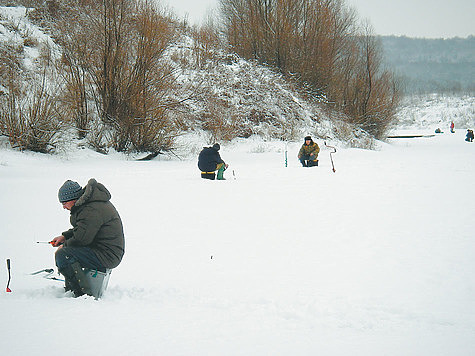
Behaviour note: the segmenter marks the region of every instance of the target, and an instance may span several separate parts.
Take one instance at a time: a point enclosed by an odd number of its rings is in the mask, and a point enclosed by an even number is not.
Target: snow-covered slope
[[[374,146],[374,140],[366,133],[345,122],[343,115],[321,106],[324,98],[311,103],[290,81],[269,68],[224,52],[220,47],[209,50],[207,60],[197,60],[199,43],[194,42],[189,30],[180,29],[180,34],[175,41],[171,43],[162,60],[165,67],[172,67],[175,79],[174,89],[166,94],[170,101],[182,103],[170,114],[178,123],[182,134],[201,137],[204,143],[213,143],[218,140],[227,141],[236,137],[247,137],[257,135],[267,140],[281,140],[300,141],[301,137],[309,134],[350,147],[370,148]],[[51,38],[30,22],[27,16],[28,10],[22,7],[0,7],[0,51],[11,54],[16,51],[15,59],[18,63],[17,80],[30,81],[46,48],[53,48],[56,54],[60,53],[60,49],[54,45]],[[56,150],[69,149],[67,142],[70,141],[71,131],[65,130]],[[53,73],[48,73],[47,79],[56,85],[50,87],[56,92],[62,89],[56,87],[62,83]],[[0,76],[0,85],[9,81]],[[6,83],[1,91],[7,92]]]
[[[4,7],[0,6],[0,50],[11,50],[4,58],[4,64],[11,66],[13,58],[17,58],[21,71],[32,72],[31,75],[36,70],[42,51],[47,49],[58,51],[58,47],[49,35],[45,34],[39,27],[31,23],[27,17],[28,9],[21,7]]]
[[[398,114],[398,118],[397,129],[414,129],[425,130],[434,133],[435,129],[439,128],[443,131],[449,131],[450,124],[453,120],[456,129],[460,129],[475,128],[475,97],[470,95],[462,95],[432,94],[428,95],[409,96],[402,102],[401,109]]]

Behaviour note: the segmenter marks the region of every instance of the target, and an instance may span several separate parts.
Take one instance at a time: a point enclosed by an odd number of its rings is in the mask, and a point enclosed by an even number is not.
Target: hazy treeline
[[[381,137],[393,120],[399,100],[399,91],[397,83],[391,72],[383,69],[381,65],[381,50],[378,38],[373,35],[369,25],[359,28],[355,13],[347,8],[343,0],[220,0],[221,10],[225,20],[225,32],[232,49],[245,58],[252,58],[277,67],[284,73],[291,73],[297,76],[300,81],[310,86],[313,95],[326,97],[326,100],[348,116],[350,122],[355,123],[377,137]]]
[[[394,69],[397,74],[404,78],[405,92],[410,93],[462,93],[475,91],[475,37],[442,39],[413,38],[392,36],[382,36],[381,40],[383,45],[385,62]]]

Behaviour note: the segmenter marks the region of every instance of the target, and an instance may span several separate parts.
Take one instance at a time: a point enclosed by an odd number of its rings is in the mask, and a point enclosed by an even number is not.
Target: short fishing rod
[[[6,261],[7,265],[8,275],[8,280],[6,288],[6,292],[12,292],[10,288],[9,289],[9,285],[11,280],[11,272],[10,259],[7,259]]]

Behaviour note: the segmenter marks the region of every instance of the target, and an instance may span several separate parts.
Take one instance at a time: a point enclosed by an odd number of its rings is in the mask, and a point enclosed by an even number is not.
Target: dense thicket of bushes
[[[7,136],[14,147],[44,152],[54,149],[62,133],[72,133],[100,152],[106,152],[111,148],[121,152],[163,152],[174,148],[174,139],[184,131],[196,127],[209,131],[213,140],[228,140],[266,131],[273,137],[287,140],[298,134],[295,124],[306,114],[316,126],[320,119],[319,109],[304,107],[291,95],[282,94],[286,85],[278,79],[273,85],[281,88],[282,107],[272,107],[272,99],[259,103],[257,98],[276,98],[268,81],[278,77],[268,74],[261,79],[257,70],[251,79],[248,72],[235,79],[232,62],[237,58],[233,53],[248,59],[253,59],[283,73],[291,87],[298,82],[310,102],[320,101],[335,118],[335,112],[341,112],[348,126],[332,125],[349,128],[354,125],[377,137],[382,137],[393,118],[398,99],[398,91],[392,74],[381,69],[378,43],[367,26],[363,32],[357,28],[354,13],[348,10],[341,0],[221,0],[224,29],[217,26],[211,20],[201,27],[191,29],[157,8],[154,1],[146,0],[27,0],[18,0],[14,3],[31,6],[29,18],[48,32],[56,44],[37,43],[26,33],[21,34],[24,40],[22,45],[8,44],[1,49],[0,84],[4,89],[0,99],[0,134]],[[21,59],[25,46],[36,47],[42,53],[35,65],[36,71],[24,67]],[[180,74],[191,70],[196,74],[179,79]],[[218,81],[224,86],[220,90],[214,86]]]
[[[80,134],[84,137],[89,130],[95,130],[94,138],[96,147],[108,140],[117,151],[159,151],[169,149],[174,133],[174,122],[169,118],[167,110],[174,105],[168,94],[173,90],[173,78],[171,70],[166,62],[162,61],[163,54],[173,37],[175,32],[172,23],[157,10],[150,2],[123,0],[89,1],[65,0],[55,12],[54,31],[63,50],[61,70],[67,89],[63,98],[68,107]],[[106,132],[111,136],[107,140],[98,133]]]
[[[62,85],[59,91],[48,97],[48,101],[62,108],[61,112],[56,111],[62,122],[72,124],[77,130],[79,138],[86,138],[95,149],[105,152],[110,146],[118,151],[150,151],[157,152],[169,150],[177,133],[177,127],[169,112],[178,103],[173,98],[175,79],[169,63],[163,60],[163,54],[176,34],[175,24],[160,12],[150,0],[105,0],[100,2],[87,0],[58,0],[41,3],[30,15],[32,19],[49,29],[61,49],[61,57],[55,60],[56,81]],[[9,90],[3,117],[4,126],[9,126],[6,135],[10,137],[13,127],[23,127],[24,114],[19,115],[18,104],[21,93],[16,90]],[[19,77],[19,73],[10,72],[10,78]]]
[[[399,90],[392,73],[381,69],[381,50],[377,39],[372,33],[368,24],[361,29],[357,25],[355,13],[347,8],[343,0],[220,0],[226,35],[232,49],[245,58],[252,58],[277,67],[284,73],[291,73],[298,76],[301,82],[308,84],[312,89],[311,95],[325,97],[328,103],[345,113],[349,120],[377,137],[381,138],[393,119],[399,98]]]

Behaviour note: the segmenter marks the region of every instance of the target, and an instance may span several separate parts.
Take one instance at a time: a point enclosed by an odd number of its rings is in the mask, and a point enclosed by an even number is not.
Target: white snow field
[[[475,143],[464,142],[465,129],[459,129],[454,133],[414,139],[392,139],[375,151],[338,148],[334,157],[336,173],[332,172],[329,151],[321,140],[320,167],[301,168],[296,158],[300,143],[289,144],[288,167],[284,166],[284,143],[268,143],[249,140],[222,146],[221,155],[230,165],[224,181],[201,180],[195,158],[185,160],[157,159],[147,162],[132,161],[118,154],[105,156],[86,150],[54,156],[0,149],[0,259],[0,280],[7,282],[6,258],[11,258],[11,293],[0,292],[0,350],[3,355],[397,355],[475,355],[475,260],[474,219]],[[126,235],[126,254],[120,266],[113,271],[107,291],[99,301],[87,296],[74,299],[63,292],[62,283],[28,274],[37,270],[54,267],[54,248],[36,241],[48,241],[69,227],[69,213],[57,202],[57,190],[67,178],[84,184],[93,176],[112,192],[112,200],[122,217]]]

